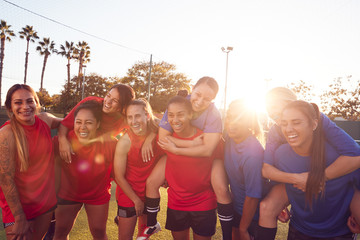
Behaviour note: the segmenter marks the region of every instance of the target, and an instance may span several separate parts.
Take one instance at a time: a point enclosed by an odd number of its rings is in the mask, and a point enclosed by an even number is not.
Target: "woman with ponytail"
[[[281,115],[281,130],[287,142],[279,147],[276,151],[274,157],[274,165],[280,170],[287,173],[296,173],[309,172],[305,192],[298,189],[291,184],[285,185],[288,200],[291,205],[291,216],[288,239],[292,240],[299,239],[352,239],[352,234],[347,226],[347,220],[350,214],[349,207],[354,194],[354,186],[360,177],[359,172],[354,172],[332,180],[328,180],[325,185],[325,171],[326,167],[333,163],[340,155],[335,148],[325,141],[321,116],[318,108],[315,104],[311,104],[304,101],[293,101],[284,108]]]
[[[40,107],[39,100],[36,94],[32,88],[23,84],[16,84],[8,90],[5,103],[8,115],[10,120],[4,124],[0,130],[0,200],[0,205],[2,209],[2,216],[7,239],[42,239],[46,232],[50,223],[53,212],[56,207],[55,180],[54,168],[53,147],[51,138],[50,129],[58,127],[60,120],[46,113],[37,114]]]
[[[286,218],[286,211],[279,215],[286,205],[288,201],[285,186],[283,183],[291,184],[303,192],[307,189],[308,171],[295,173],[284,172],[274,166],[275,152],[279,146],[287,142],[280,128],[281,120],[281,114],[285,106],[290,103],[297,100],[297,96],[290,89],[282,87],[276,87],[268,92],[266,96],[266,102],[268,115],[273,119],[275,124],[271,127],[268,133],[264,155],[264,161],[262,171],[263,176],[269,179],[273,182],[280,183],[275,185],[267,195],[260,203],[259,234],[263,239],[275,239],[277,228],[277,219],[284,221]],[[321,125],[322,132],[326,141],[335,149],[339,156],[333,163],[326,167],[323,181],[337,178],[356,170],[360,167],[360,149],[357,143],[351,137],[328,118],[324,114],[320,113]],[[358,208],[351,208],[355,215],[356,219],[359,223],[360,212]],[[360,194],[355,194],[353,202],[360,202]],[[311,188],[314,186],[308,186]]]

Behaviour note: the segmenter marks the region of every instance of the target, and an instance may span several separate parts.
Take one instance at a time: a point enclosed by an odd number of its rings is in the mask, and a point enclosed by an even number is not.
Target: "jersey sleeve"
[[[224,139],[220,139],[220,140],[212,155],[213,159],[219,159],[224,160],[224,146],[225,144]]]
[[[208,113],[205,120],[204,129],[202,129],[204,133],[222,133],[222,124],[221,115],[220,113],[213,103],[209,106]]]
[[[70,130],[72,130],[74,127],[74,118],[75,118],[74,114],[78,106],[85,102],[92,100],[95,100],[102,103],[103,99],[104,98],[96,97],[86,97],[77,104],[69,113],[61,122],[62,126],[63,125]]]
[[[333,147],[334,147],[339,155],[348,156],[359,156],[360,154],[360,149],[359,145],[355,142],[351,136],[350,136],[343,130],[339,127],[325,115],[321,113],[322,122],[322,126],[325,137],[328,143]]]
[[[251,154],[247,154],[244,164],[243,169],[244,178],[245,182],[245,192],[246,196],[254,198],[260,198],[262,197],[263,187],[263,180],[261,171],[262,167],[263,157],[263,151],[262,149],[258,149],[252,148],[254,149],[249,149],[249,153]]]
[[[170,132],[171,134],[173,131],[170,124],[169,125],[168,118],[168,111],[166,110],[159,124],[160,127]]]
[[[282,134],[279,130],[279,128],[277,125],[273,125],[270,129],[268,133],[265,149],[264,154],[264,163],[266,163],[270,165],[274,165],[274,158],[276,149],[281,145],[286,142],[286,141]]]

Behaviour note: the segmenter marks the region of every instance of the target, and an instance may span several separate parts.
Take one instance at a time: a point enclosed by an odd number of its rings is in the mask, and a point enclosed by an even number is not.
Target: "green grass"
[[[70,240],[77,240],[92,239],[88,226],[86,212],[82,209],[70,234]],[[171,232],[165,229],[164,228],[166,219],[167,200],[167,196],[166,189],[161,188],[161,210],[158,215],[158,220],[163,228],[163,230],[151,237],[152,240],[165,240],[172,239]],[[116,240],[118,235],[118,229],[113,220],[116,215],[117,209],[117,205],[115,199],[115,185],[113,182],[111,201],[110,199],[109,216],[107,222],[107,232],[109,240]],[[287,233],[287,224],[279,223],[278,226],[278,231],[276,237],[277,240],[282,240],[286,239]],[[217,240],[221,240],[221,227],[218,221],[216,228],[216,233],[212,239]],[[2,222],[1,221],[0,232],[0,240],[5,240],[5,233],[2,226]],[[135,233],[138,231],[136,229]],[[137,237],[135,235],[134,239]],[[360,239],[360,237],[357,238]]]

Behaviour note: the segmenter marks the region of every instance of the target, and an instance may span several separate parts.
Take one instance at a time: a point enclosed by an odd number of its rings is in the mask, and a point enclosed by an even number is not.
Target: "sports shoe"
[[[142,233],[138,236],[136,240],[145,240],[149,239],[149,237],[158,232],[161,230],[161,227],[158,221],[153,227],[146,227]]]

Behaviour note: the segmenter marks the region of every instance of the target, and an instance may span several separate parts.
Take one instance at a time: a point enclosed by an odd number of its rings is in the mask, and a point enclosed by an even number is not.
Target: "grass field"
[[[88,226],[87,221],[87,217],[85,211],[82,209],[78,217],[75,225],[72,230],[70,234],[70,240],[88,240],[92,239]],[[161,188],[161,210],[158,215],[158,220],[163,228],[163,230],[151,237],[151,239],[156,240],[165,240],[172,239],[171,232],[165,229],[164,228],[166,219],[167,200],[167,196],[166,189]],[[109,240],[113,240],[117,239],[117,235],[118,231],[117,226],[113,221],[114,217],[116,216],[117,206],[115,199],[115,185],[113,182],[112,192],[112,196],[110,201],[109,216],[107,222],[107,232]],[[287,226],[284,224],[280,224],[278,231],[277,239],[286,239],[287,230]],[[216,233],[212,239],[217,240],[221,240],[221,228],[218,221],[216,229]],[[5,233],[2,227],[2,223],[1,222],[0,231],[0,240],[5,240]],[[135,235],[134,239],[137,237]]]

